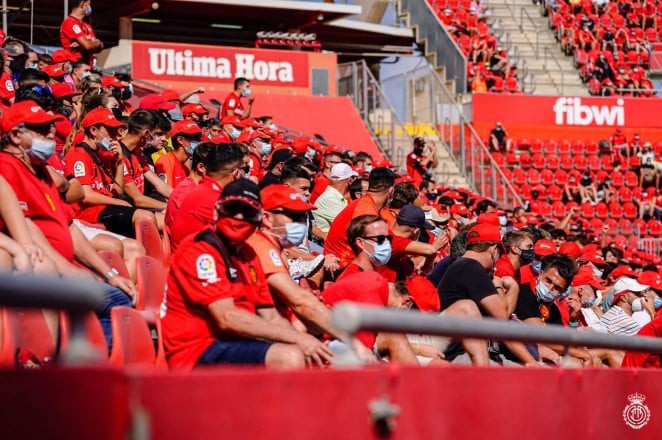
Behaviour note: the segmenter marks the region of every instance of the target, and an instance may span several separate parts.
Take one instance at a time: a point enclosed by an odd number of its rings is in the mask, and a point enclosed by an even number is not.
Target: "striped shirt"
[[[630,315],[624,312],[622,308],[614,306],[601,317],[600,321],[603,326],[607,329],[608,333],[620,335],[634,335],[641,329],[641,325]]]

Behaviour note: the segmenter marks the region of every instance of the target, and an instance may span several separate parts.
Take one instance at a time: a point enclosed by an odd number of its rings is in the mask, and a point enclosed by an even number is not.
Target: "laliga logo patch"
[[[275,266],[279,267],[283,265],[282,261],[278,253],[275,249],[270,249],[269,251],[269,255],[274,265]]]
[[[35,113],[40,112],[38,111],[42,108],[38,106],[33,106],[30,108],[31,112]]]
[[[198,278],[202,279],[211,280],[215,280],[217,277],[216,265],[213,257],[209,254],[202,254],[197,258],[196,262],[196,266]]]
[[[79,177],[84,176],[86,175],[85,166],[83,162],[82,161],[78,161],[74,163],[74,177]]]
[[[626,425],[634,429],[639,429],[645,426],[650,421],[651,413],[647,405],[644,404],[646,397],[638,393],[628,395],[629,404],[623,409],[622,415]]]

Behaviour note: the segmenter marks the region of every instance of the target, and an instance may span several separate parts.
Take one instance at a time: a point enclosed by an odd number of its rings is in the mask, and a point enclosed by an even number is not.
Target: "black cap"
[[[401,225],[404,225],[423,229],[432,230],[435,228],[432,224],[426,221],[424,211],[420,207],[410,204],[409,204],[402,207],[399,212],[396,218],[396,222]]]
[[[425,146],[425,142],[423,138],[421,137],[416,137],[413,142],[414,146],[419,147],[423,147]]]
[[[270,170],[278,164],[286,161],[292,157],[292,152],[288,149],[283,148],[275,151],[272,155],[271,160],[267,168]]]
[[[235,198],[244,199],[248,203],[255,206],[259,209],[261,209],[261,202],[258,185],[249,179],[240,179],[230,183],[223,188],[219,201],[223,201],[224,199]]]

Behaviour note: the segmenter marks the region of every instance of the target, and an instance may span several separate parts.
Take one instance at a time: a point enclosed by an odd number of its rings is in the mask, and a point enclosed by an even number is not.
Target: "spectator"
[[[512,150],[512,140],[508,136],[508,134],[501,124],[501,122],[497,122],[495,127],[490,133],[490,145],[494,151],[499,152],[504,152]]]
[[[414,138],[414,147],[412,152],[407,156],[406,163],[408,175],[413,179],[412,182],[417,188],[425,178],[431,178],[433,170],[437,165],[436,150],[433,143],[426,143],[424,139],[420,137]],[[425,152],[426,147],[429,148],[429,152]]]
[[[327,234],[333,221],[337,216],[348,204],[349,189],[354,180],[358,175],[350,166],[344,163],[340,163],[332,166],[330,177],[330,184],[315,202],[316,209],[313,213],[315,219],[318,226],[323,233]]]
[[[495,275],[499,277],[511,277],[520,282],[520,270],[522,266],[530,264],[535,259],[535,254],[533,238],[530,234],[522,231],[513,230],[507,232],[503,237],[502,241],[505,251],[496,262],[496,270]]]
[[[362,197],[363,195],[367,193],[369,187],[369,183],[367,178],[357,178],[350,184],[349,191],[350,200],[352,201]]]
[[[535,242],[533,250],[535,255],[532,262],[520,268],[520,284],[526,284],[536,280],[540,274],[542,269],[542,259],[546,256],[554,254],[557,252],[557,248],[553,241],[545,239],[541,239]]]
[[[60,30],[60,37],[63,48],[71,52],[80,54],[80,61],[90,66],[95,66],[94,54],[99,53],[104,47],[103,43],[96,37],[92,28],[91,24],[87,23],[84,19],[91,16],[92,12],[92,4],[91,0],[80,1],[73,7],[69,16],[62,22]]]
[[[342,163],[342,150],[334,147],[326,150],[323,158],[321,171],[315,175],[314,183],[314,187],[312,192],[310,201],[314,204],[319,196],[326,190],[330,183],[330,178],[332,167],[338,164]]]
[[[640,297],[650,286],[639,284],[636,280],[626,277],[621,277],[616,283],[613,288],[613,295],[608,295],[606,303],[610,308],[600,317],[600,324],[605,328],[608,333],[620,335],[634,335],[641,329],[643,325],[651,320],[654,313],[654,308],[652,313],[644,313],[636,318],[633,315],[637,312],[642,312],[642,310],[635,310],[634,303],[636,302],[641,308],[641,302]],[[647,310],[650,312],[651,304]]]
[[[175,189],[190,174],[190,170],[186,164],[189,160],[196,148],[200,143],[202,132],[200,128],[195,122],[183,120],[175,123],[171,131],[171,135],[173,150],[160,157],[156,162],[155,172],[164,182]]]
[[[249,118],[251,113],[252,105],[256,97],[251,93],[250,82],[247,78],[239,77],[234,80],[234,90],[228,94],[222,106],[223,112],[223,117],[236,115],[243,119]],[[247,98],[247,104],[244,108],[241,98]]]
[[[189,370],[201,366],[221,364],[251,364],[264,365],[269,368],[301,368],[308,364],[322,364],[330,358],[329,349],[311,336],[297,331],[282,320],[275,320],[273,304],[260,262],[252,249],[243,244],[261,223],[262,207],[257,186],[245,178],[226,185],[216,206],[218,218],[213,229],[207,229],[188,238],[175,254],[162,311],[164,340],[167,359],[172,368]]]
[[[281,173],[286,161],[292,157],[292,152],[288,149],[281,149],[274,152],[268,165],[266,168],[268,171],[259,182],[258,185],[261,190],[270,185],[275,184],[281,184]],[[308,180],[308,191],[310,188],[310,180]],[[309,191],[306,197],[311,196]]]

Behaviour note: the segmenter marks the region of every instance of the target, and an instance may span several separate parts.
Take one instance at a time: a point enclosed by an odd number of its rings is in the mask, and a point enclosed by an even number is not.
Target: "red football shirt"
[[[195,188],[190,191],[183,200],[179,211],[173,221],[170,229],[171,239],[171,243],[173,250],[177,248],[184,238],[191,234],[199,232],[206,228],[214,225],[214,207],[220,196],[222,188],[215,180],[209,177],[205,176]]]
[[[0,152],[0,173],[13,188],[25,217],[30,218],[42,232],[53,248],[69,261],[74,261],[74,249],[72,237],[68,227],[71,220],[70,212],[62,201],[54,184],[45,170],[42,171],[44,177],[40,178],[33,174],[27,166],[11,154]]]
[[[81,184],[89,186],[95,191],[109,197],[113,197],[112,187],[113,185],[113,176],[109,176],[92,158],[84,148],[77,146],[68,151],[64,159],[66,167],[65,177],[70,178],[75,177]],[[82,220],[97,224],[99,213],[105,209],[107,205],[103,204],[100,205],[80,203],[76,217]]]
[[[355,257],[347,238],[347,228],[352,219],[362,215],[378,215],[378,211],[374,201],[370,194],[365,195],[365,196],[353,201],[339,213],[331,225],[325,241],[324,251],[324,255],[334,254],[340,260],[339,264],[341,268],[347,266]]]
[[[239,281],[233,282],[229,280],[225,263],[223,258],[214,247],[203,241],[195,242],[192,235],[186,239],[173,257],[167,283],[167,289],[161,311],[165,349],[168,362],[171,368],[192,369],[202,354],[216,339],[227,340],[241,340],[240,336],[222,331],[208,310],[208,306],[216,301],[227,298],[233,299],[235,306],[255,315],[256,308],[273,305],[259,260],[250,247],[246,246],[241,248],[238,255],[231,255],[230,258],[236,269]]]
[[[322,173],[317,173],[314,178],[314,186],[310,196],[310,203],[314,204],[316,201],[327,188],[330,184],[330,180],[327,176]]]
[[[398,280],[404,281],[408,279],[414,274],[415,268],[414,264],[410,256],[404,252],[409,244],[413,242],[413,240],[399,236],[394,236],[393,240],[391,244],[392,250],[391,257],[386,265],[380,266],[375,270],[391,282],[394,282]]]
[[[171,234],[171,228],[184,200],[188,195],[197,185],[195,181],[191,178],[186,178],[173,190],[168,200],[165,216],[165,224],[166,230],[170,236]]]
[[[86,51],[78,44],[76,40],[81,37],[91,40],[97,39],[91,26],[91,25],[70,15],[61,23],[60,33],[61,43],[64,49],[79,53],[82,55],[81,61],[86,63],[93,67],[94,57],[92,54]]]
[[[232,110],[235,114],[243,118],[245,117],[244,114],[245,109],[242,103],[240,98],[234,92],[230,92],[225,99],[222,109],[223,109],[223,116],[229,116],[228,110]]]
[[[501,257],[497,260],[496,264],[496,268],[495,275],[499,277],[503,277],[508,276],[513,277],[519,284],[519,274],[515,270],[513,265],[506,255],[501,255]]]
[[[130,152],[126,154],[127,150],[125,148],[124,167],[124,184],[130,183],[134,183],[140,192],[144,194],[144,188],[145,184],[144,177],[144,173],[150,170],[149,166],[140,151]]]
[[[626,353],[621,365],[622,368],[661,368],[661,360],[659,355],[643,352],[626,352]],[[658,314],[655,319],[645,325],[637,334],[637,336],[653,337],[662,338],[662,315]]]

